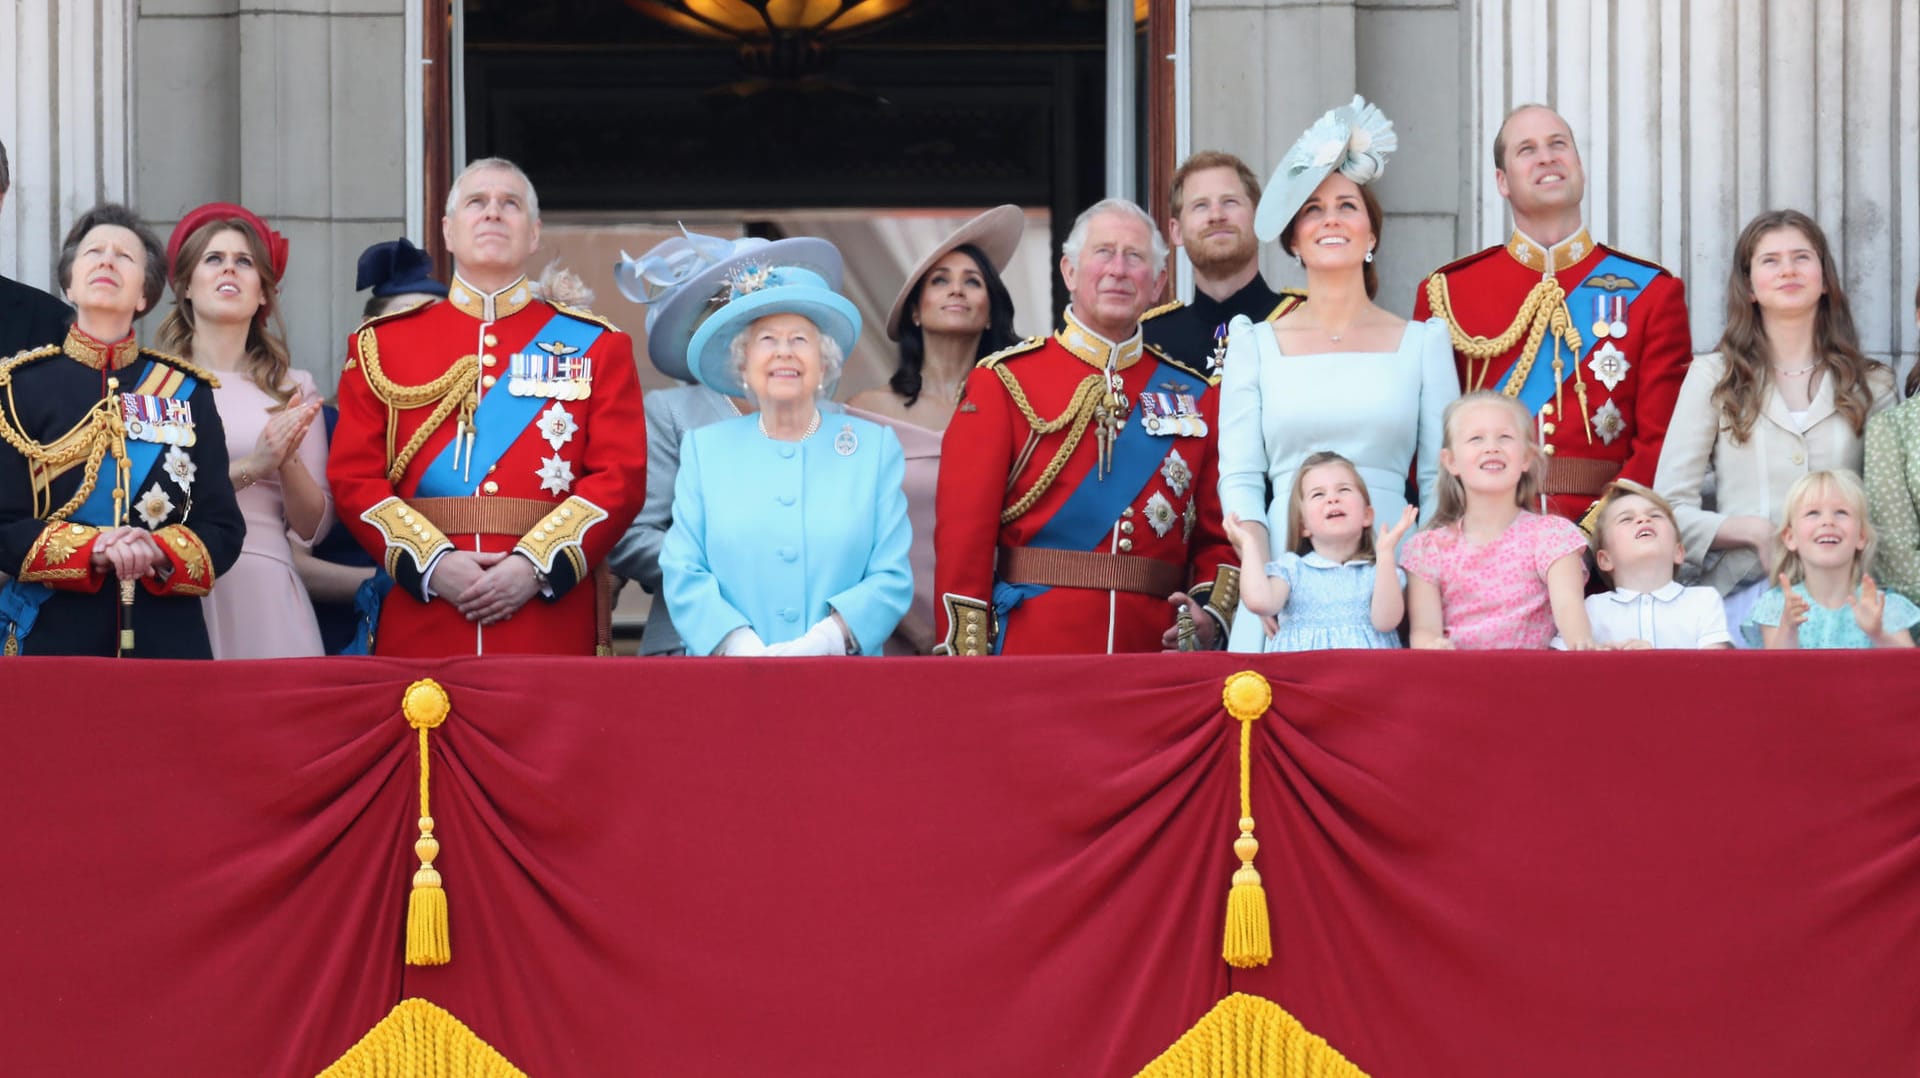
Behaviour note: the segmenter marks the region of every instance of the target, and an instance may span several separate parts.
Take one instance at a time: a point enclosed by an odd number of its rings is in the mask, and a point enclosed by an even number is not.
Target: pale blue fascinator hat
[[[734,337],[758,318],[776,314],[796,314],[807,318],[838,344],[843,356],[850,356],[861,327],[861,317],[855,304],[837,292],[827,279],[810,267],[762,263],[753,258],[728,275],[729,295],[726,304],[703,321],[694,332],[686,352],[696,378],[711,389],[730,396],[742,396],[745,392],[733,369],[730,346]]]
[[[632,302],[646,306],[646,348],[650,359],[663,374],[683,382],[695,381],[688,359],[688,344],[700,322],[730,298],[728,276],[751,263],[762,265],[790,265],[809,269],[835,289],[841,285],[843,270],[841,255],[829,241],[807,236],[770,241],[756,236],[731,239],[690,232],[682,228],[682,234],[659,243],[637,259],[623,252],[614,269],[619,291]]]
[[[1307,129],[1286,153],[1269,180],[1254,217],[1254,231],[1260,242],[1272,242],[1280,235],[1318,185],[1336,170],[1363,187],[1383,173],[1389,155],[1398,147],[1392,123],[1374,106],[1357,93],[1350,103],[1328,111]]]

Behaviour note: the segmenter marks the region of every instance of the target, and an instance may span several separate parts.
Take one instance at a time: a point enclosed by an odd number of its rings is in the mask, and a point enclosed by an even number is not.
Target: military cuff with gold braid
[[[1212,616],[1218,624],[1220,631],[1216,644],[1224,649],[1239,603],[1240,581],[1240,568],[1229,565],[1220,565],[1212,582],[1198,585],[1189,591],[1189,596]]]
[[[203,597],[210,593],[215,577],[210,554],[200,537],[185,525],[175,524],[164,527],[153,533],[153,538],[170,562],[170,570],[143,579],[143,586],[152,594],[163,596]]]
[[[91,564],[94,545],[102,529],[83,524],[55,521],[48,524],[35,540],[17,575],[22,583],[39,583],[58,590],[97,592],[104,581],[104,575],[95,571]]]
[[[545,578],[552,597],[557,599],[576,583],[588,577],[590,569],[583,548],[584,536],[591,527],[608,518],[607,512],[584,498],[573,496],[558,505],[515,544],[514,551],[528,557]]]
[[[977,599],[948,593],[941,598],[948,617],[948,633],[945,639],[934,645],[932,653],[938,655],[984,656],[992,654],[993,643],[998,631],[997,621],[992,605]]]
[[[361,519],[380,531],[387,544],[383,560],[385,570],[398,586],[423,602],[429,601],[425,591],[425,576],[434,559],[442,553],[454,549],[454,545],[434,523],[414,510],[399,497],[388,497],[361,514]]]

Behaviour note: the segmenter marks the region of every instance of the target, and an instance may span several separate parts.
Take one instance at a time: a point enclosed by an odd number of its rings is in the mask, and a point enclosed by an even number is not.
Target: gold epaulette
[[[164,362],[181,370],[185,373],[200,380],[212,388],[219,388],[220,384],[218,375],[177,355],[143,347],[141,353]]]
[[[1217,378],[1209,376],[1192,365],[1168,354],[1162,350],[1156,345],[1143,342],[1142,349],[1143,353],[1149,354],[1170,366],[1204,381],[1211,385],[1217,384]]]
[[[546,301],[559,312],[574,318],[594,324],[612,332],[623,332],[619,327],[601,315],[584,308],[575,307],[550,300]]]
[[[1264,322],[1275,322],[1300,306],[1307,298],[1307,294],[1304,290],[1296,289],[1282,289],[1279,293],[1279,300],[1274,309],[1265,317]]]
[[[1037,350],[1044,346],[1048,338],[1041,336],[1029,337],[1020,342],[980,359],[976,366],[980,368],[994,368],[1006,360]]]
[[[0,362],[0,382],[4,382],[15,368],[30,362],[63,353],[63,345],[53,344],[19,352]]]
[[[355,329],[355,334],[369,327],[424,311],[436,304],[432,302],[424,302],[407,307],[375,315],[362,321]]]
[[[1139,320],[1143,322],[1158,316],[1181,308],[1185,305],[1179,299],[1174,299],[1160,305],[1153,307],[1142,313]]]

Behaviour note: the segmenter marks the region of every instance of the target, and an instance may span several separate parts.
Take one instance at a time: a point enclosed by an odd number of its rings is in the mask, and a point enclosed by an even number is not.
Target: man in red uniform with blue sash
[[[944,439],[936,507],[935,574],[937,654],[1053,654],[1157,651],[1175,644],[1175,611],[1191,615],[1199,647],[1222,638],[1238,597],[1238,570],[1222,528],[1216,460],[1217,395],[1206,373],[1143,344],[1139,318],[1163,287],[1166,251],[1150,217],[1132,203],[1108,199],[1080,215],[1065,245],[1060,269],[1073,297],[1060,331],[981,360]]]
[[[1602,491],[1617,477],[1651,486],[1667,426],[1691,357],[1691,340],[1682,283],[1663,268],[1594,242],[1582,225],[1583,165],[1566,120],[1547,107],[1528,104],[1509,113],[1494,144],[1497,187],[1513,209],[1514,231],[1508,242],[1456,261],[1427,277],[1415,302],[1414,319],[1441,317],[1451,329],[1463,391],[1494,389],[1521,400],[1537,417],[1537,429],[1549,457],[1546,509],[1584,524]]]
[[[446,301],[369,321],[353,335],[339,393],[340,415],[327,472],[341,518],[394,579],[374,635],[375,654],[417,656],[493,653],[591,654],[604,645],[596,568],[637,512],[644,496],[645,434],[640,389],[629,337],[595,314],[540,300],[522,270],[540,238],[536,196],[524,173],[507,161],[490,159],[470,164],[453,186],[442,228],[456,268]]]

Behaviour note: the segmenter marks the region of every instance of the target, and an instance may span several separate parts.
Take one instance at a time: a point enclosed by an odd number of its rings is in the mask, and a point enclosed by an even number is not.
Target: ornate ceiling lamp
[[[905,11],[914,0],[625,0],[628,5],[643,15],[685,32],[705,38],[739,42],[742,65],[754,73],[773,78],[791,78],[809,74],[819,68],[826,40],[872,27]]]

